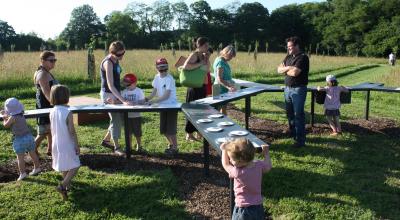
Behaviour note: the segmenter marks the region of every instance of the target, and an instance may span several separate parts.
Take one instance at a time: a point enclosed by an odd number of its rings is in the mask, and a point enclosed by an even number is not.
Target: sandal
[[[67,191],[60,183],[60,185],[56,187],[56,189],[61,195],[64,201],[68,200],[68,196]]]
[[[110,141],[103,140],[101,144],[101,146],[108,148],[114,149],[114,145],[112,145]]]

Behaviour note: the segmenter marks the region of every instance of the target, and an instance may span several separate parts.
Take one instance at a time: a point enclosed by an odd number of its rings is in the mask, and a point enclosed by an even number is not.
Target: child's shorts
[[[25,152],[29,152],[35,150],[35,144],[33,136],[30,134],[26,134],[28,135],[19,136],[15,136],[13,142],[13,149],[16,154],[24,154]]]
[[[135,137],[141,137],[142,135],[142,122],[141,117],[137,117],[133,118],[129,118],[128,121],[128,122],[130,129],[131,133],[133,133]]]
[[[50,124],[44,124],[42,125],[37,125],[37,134],[40,135],[45,135],[50,134]]]
[[[235,205],[232,215],[232,220],[251,219],[264,219],[264,210],[262,205],[253,205],[246,207],[239,207]]]
[[[160,133],[166,135],[176,135],[177,133],[177,118],[178,112],[176,111],[167,111],[165,112],[160,112]]]
[[[340,116],[340,112],[339,109],[331,110],[326,109],[325,112],[325,116]]]

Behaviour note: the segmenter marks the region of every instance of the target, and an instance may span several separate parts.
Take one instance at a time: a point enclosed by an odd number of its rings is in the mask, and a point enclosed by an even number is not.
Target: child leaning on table
[[[137,86],[137,78],[135,74],[131,73],[128,73],[124,75],[122,82],[125,87],[126,85],[126,88],[121,92],[121,96],[126,100],[130,102],[135,105],[142,104],[144,104],[145,100],[145,96],[143,91],[139,88]],[[142,130],[142,121],[141,114],[138,112],[129,112],[128,114],[129,124],[131,131],[134,135],[137,141],[136,150],[139,153],[143,153],[147,152],[143,149],[141,142]]]
[[[331,136],[335,136],[341,134],[341,127],[339,119],[340,113],[339,108],[340,110],[341,105],[340,100],[340,96],[342,92],[348,93],[349,91],[346,87],[340,86],[338,86],[338,82],[335,76],[333,75],[328,75],[326,78],[327,86],[323,88],[319,86],[317,87],[317,91],[325,91],[326,95],[324,103],[325,115],[332,130]]]
[[[168,71],[168,61],[164,58],[159,58],[156,62],[156,66],[157,72],[152,83],[153,89],[151,95],[145,98],[146,102],[150,104],[154,103],[165,104],[177,104],[175,80]],[[177,119],[178,111],[164,111],[160,113],[160,133],[166,136],[169,143],[165,153],[170,155],[174,155],[178,153],[177,138],[176,136],[177,132]],[[153,99],[156,95],[157,99]]]
[[[64,200],[68,200],[67,190],[68,192],[71,181],[77,173],[80,166],[80,162],[79,158],[80,150],[78,143],[77,136],[73,122],[73,116],[69,109],[68,105],[70,93],[68,87],[61,85],[56,85],[51,88],[50,95],[50,103],[55,106],[50,111],[50,123],[52,134],[52,168],[58,172],[62,172],[63,180],[56,188],[56,189],[61,195]]]
[[[264,160],[254,160],[255,152],[255,148],[249,140],[245,138],[239,138],[224,143],[219,147],[222,151],[222,166],[229,175],[229,177],[234,179],[235,206],[232,215],[232,220],[245,219],[264,219],[264,211],[262,203],[261,186],[263,173],[270,171],[272,167],[271,160],[269,154],[269,145],[262,145],[262,153],[264,156]]]
[[[5,108],[1,111],[1,115],[3,115],[3,124],[5,128],[11,128],[13,136],[13,149],[17,156],[18,162],[18,166],[20,175],[17,181],[20,181],[27,177],[25,166],[24,156],[27,151],[31,157],[34,164],[34,168],[32,172],[29,173],[29,175],[36,175],[41,172],[38,156],[35,151],[35,144],[34,139],[28,126],[26,120],[24,116],[24,106],[15,98],[10,98],[5,101]]]

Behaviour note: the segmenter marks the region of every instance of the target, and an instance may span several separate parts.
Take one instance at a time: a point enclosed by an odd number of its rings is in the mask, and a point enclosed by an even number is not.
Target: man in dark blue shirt
[[[296,37],[291,37],[286,40],[287,46],[288,54],[283,61],[278,67],[278,73],[285,75],[285,92],[284,90],[286,109],[286,113],[288,118],[290,131],[295,141],[295,147],[301,147],[305,146],[306,137],[305,132],[305,121],[304,106],[307,94],[307,90],[309,67],[309,59],[307,55],[300,50],[300,40]]]

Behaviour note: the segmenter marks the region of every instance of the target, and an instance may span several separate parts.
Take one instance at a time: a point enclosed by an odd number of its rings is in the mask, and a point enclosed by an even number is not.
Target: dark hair
[[[122,41],[115,41],[111,43],[109,47],[109,53],[114,54],[114,55],[118,52],[126,49],[125,48],[125,47]]]
[[[48,58],[53,56],[54,58],[55,54],[55,53],[51,51],[43,51],[40,55],[41,60],[45,60],[48,59]]]
[[[293,46],[299,45],[299,46],[301,45],[301,41],[300,38],[297,37],[297,36],[294,36],[290,37],[286,39],[286,43],[291,42],[295,45]]]
[[[208,38],[204,37],[199,37],[196,39],[194,39],[193,43],[195,47],[196,48],[200,47],[209,42]]]
[[[68,87],[63,85],[56,85],[51,87],[50,96],[50,103],[53,105],[61,105],[68,104],[70,95],[70,91]]]
[[[328,87],[329,86],[338,86],[339,84],[337,80],[333,80],[329,82],[327,82]]]

